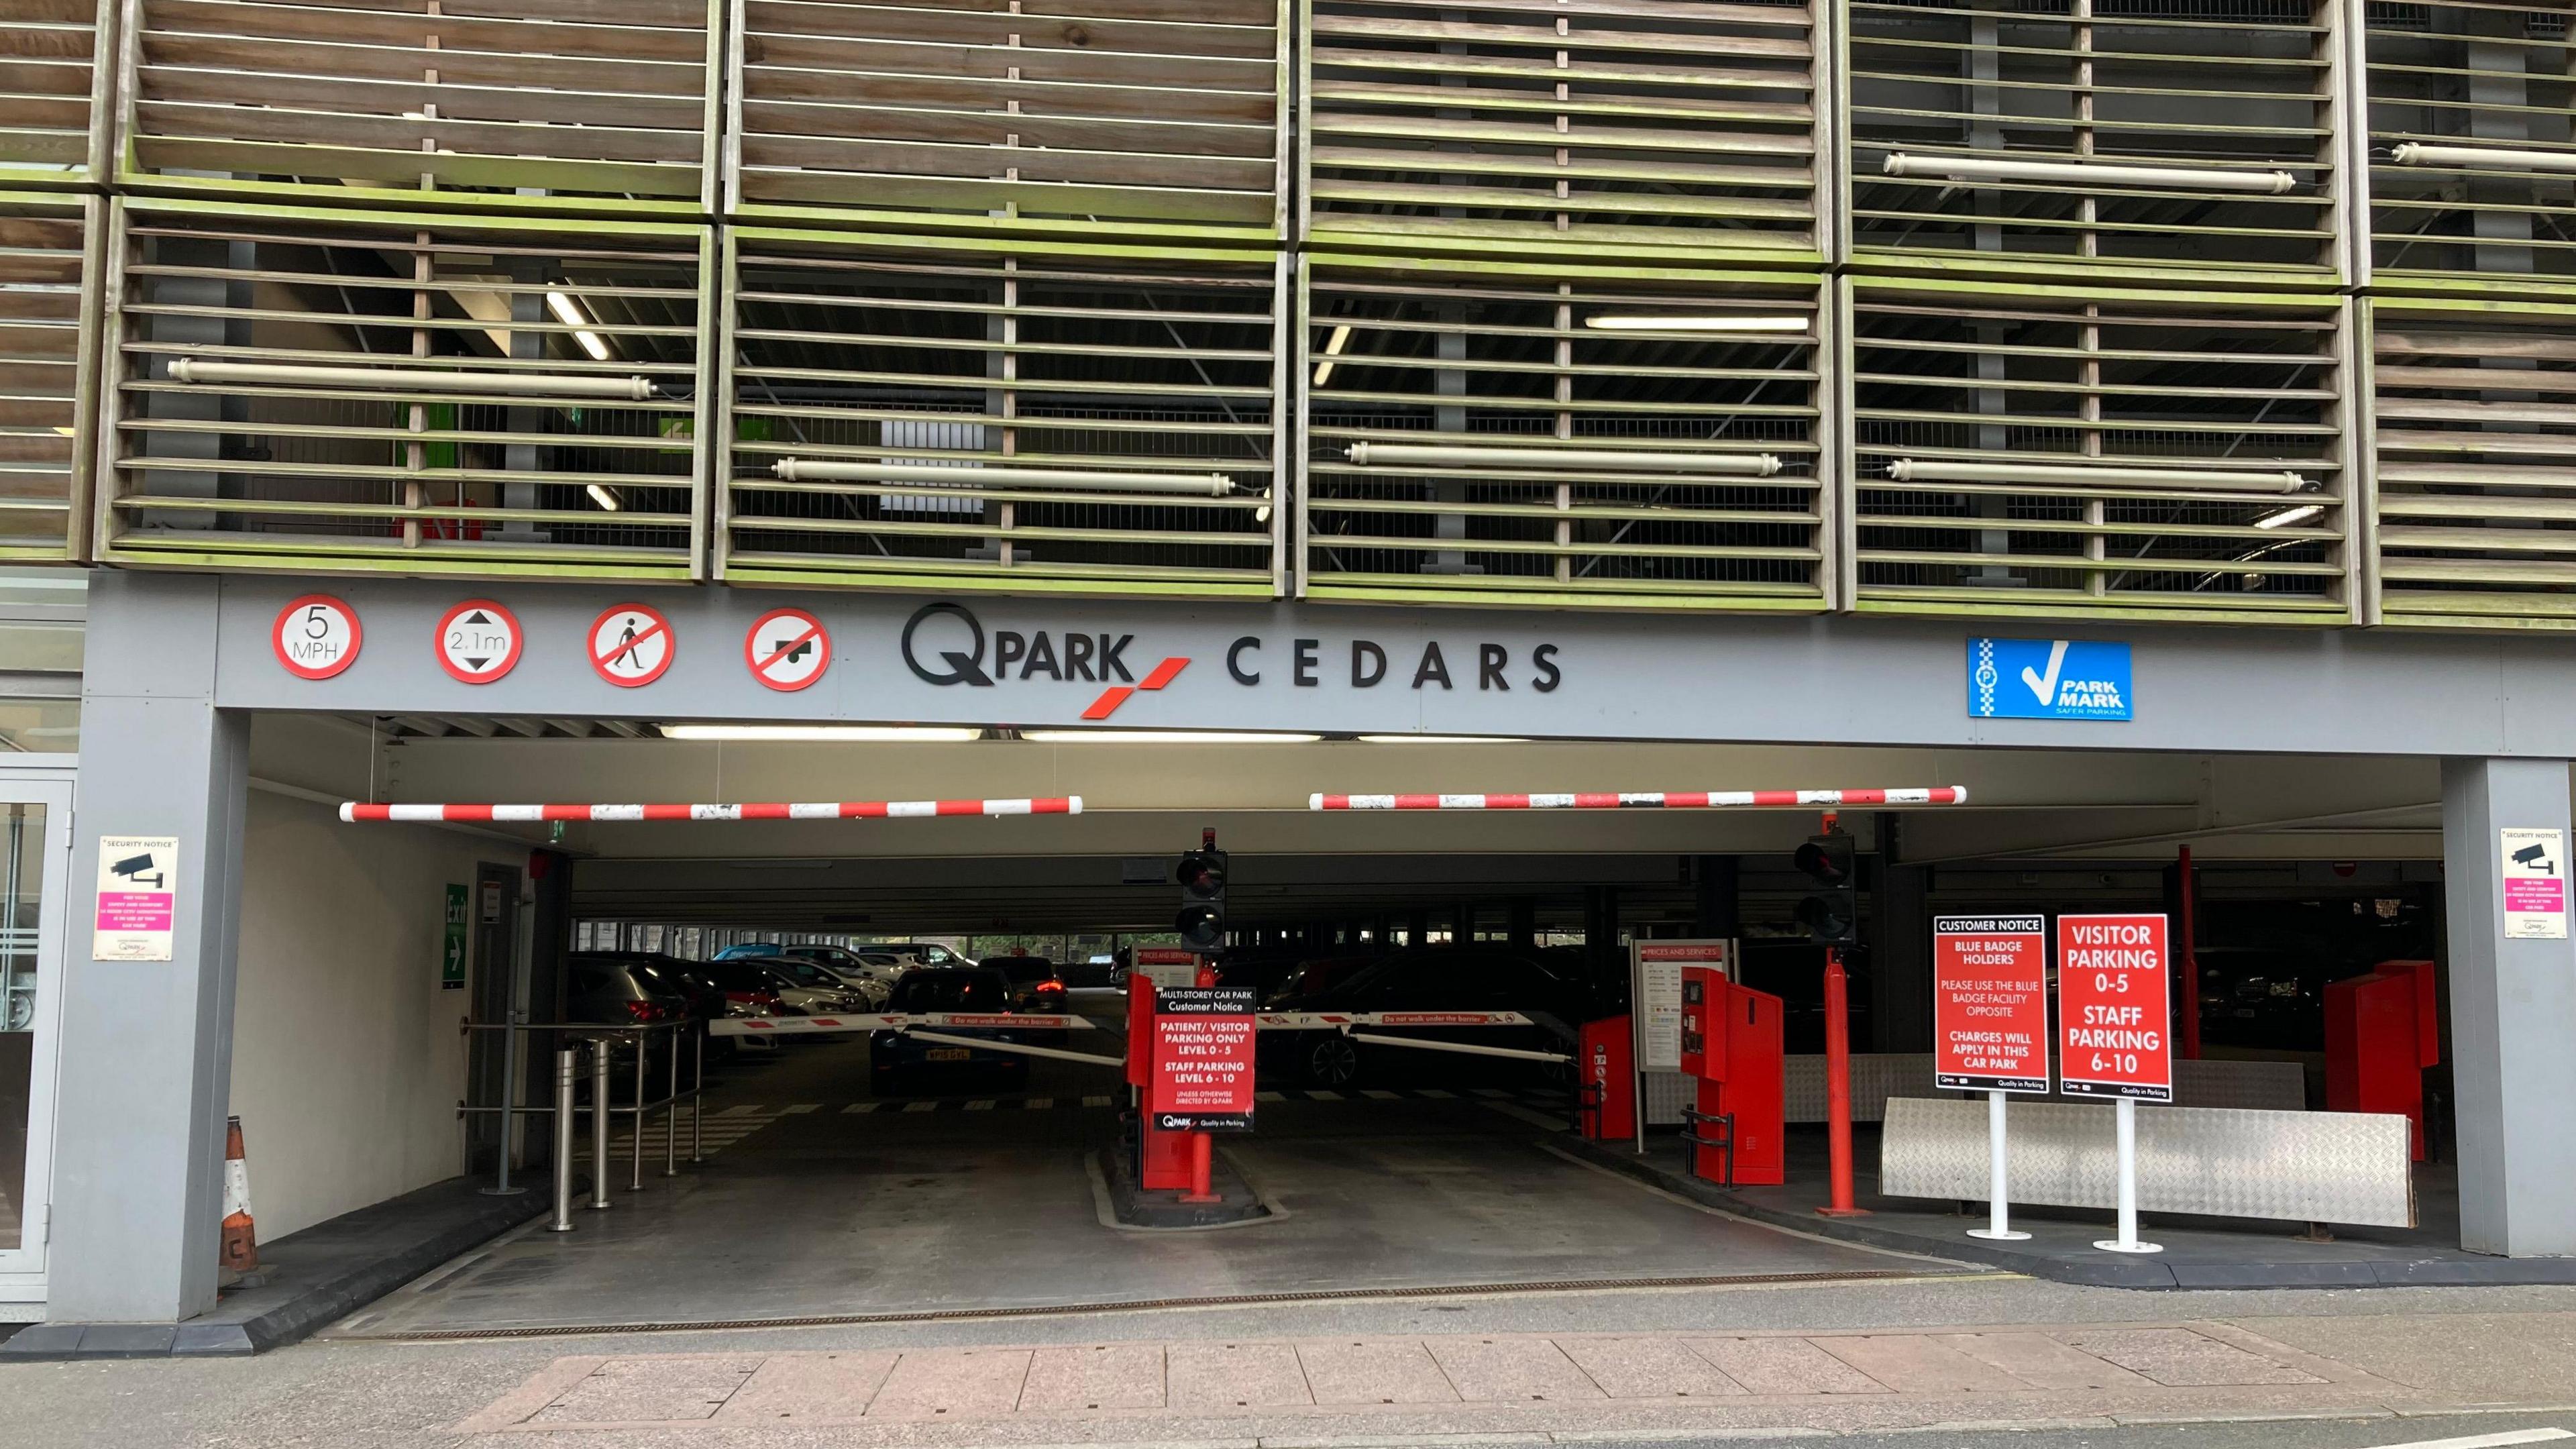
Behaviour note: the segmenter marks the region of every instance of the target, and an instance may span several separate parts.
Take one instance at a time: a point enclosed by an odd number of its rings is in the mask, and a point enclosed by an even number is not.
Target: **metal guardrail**
[[[2323,1223],[2415,1227],[2410,1120],[2399,1114],[2321,1113],[2143,1106],[2137,1108],[2137,1206],[2144,1211]],[[2098,1105],[2018,1102],[2011,1105],[2006,1181],[2013,1203],[2107,1209],[2118,1202],[2113,1116]],[[1881,1148],[1880,1191],[1889,1196],[1983,1202],[1991,1191],[1987,1104],[1899,1098],[1889,1101]]]
[[[461,1023],[461,1033],[499,1032],[504,1034],[502,1101],[492,1105],[461,1098],[457,1110],[460,1118],[498,1113],[502,1120],[499,1160],[493,1194],[523,1191],[511,1183],[510,1150],[516,1116],[561,1117],[571,1111],[560,1079],[556,1101],[544,1106],[519,1103],[517,1036],[548,1032],[567,1042],[587,1042],[591,1058],[594,1207],[605,1207],[611,1118],[626,1114],[632,1151],[629,1191],[642,1191],[646,1128],[651,1114],[661,1113],[665,1177],[677,1176],[678,1113],[682,1103],[688,1105],[690,1163],[703,1162],[704,1034],[694,1021],[641,1024],[583,1023]],[[615,1042],[635,1042],[631,1103],[622,1106],[613,1102],[609,1078]],[[647,1097],[647,1074],[654,1038],[669,1037],[667,1092],[656,1100]],[[569,1179],[569,1128],[559,1119],[555,1124],[558,1155],[552,1169],[560,1192]],[[690,1084],[683,1091],[679,1066],[684,1032],[691,1060]],[[558,1048],[559,1076],[562,1060],[580,1049],[569,1044]]]

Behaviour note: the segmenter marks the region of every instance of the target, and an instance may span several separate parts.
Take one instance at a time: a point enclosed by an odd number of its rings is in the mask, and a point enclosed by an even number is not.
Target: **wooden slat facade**
[[[1283,0],[911,0],[907,3],[853,3],[849,0],[732,0],[738,34],[730,96],[728,208],[738,215],[873,226],[1081,236],[1142,228],[1205,240],[1276,240],[1281,236],[1285,180],[1286,15]]]
[[[0,191],[0,560],[63,561],[79,557],[86,539],[91,486],[100,277],[97,254],[106,203],[98,198]]]
[[[728,580],[888,588],[1057,591],[1195,597],[1274,597],[1286,584],[1281,382],[1283,276],[1277,254],[1149,246],[1069,255],[996,244],[734,228],[729,233],[725,286],[732,302],[719,571]],[[887,468],[886,476],[857,479],[783,479],[781,461]],[[1229,479],[1227,495],[1143,493],[1137,479]],[[977,480],[995,469],[1019,475],[1001,483]]]
[[[428,213],[359,219],[327,211],[177,201],[119,203],[110,249],[121,323],[107,367],[111,467],[99,492],[98,559],[185,567],[684,580],[700,575],[705,554],[703,449],[713,373],[703,342],[714,241],[709,229],[596,222],[581,226]],[[180,363],[326,369],[323,378],[289,382],[181,378]],[[525,377],[524,391],[495,392],[503,376]]]
[[[2343,622],[2357,617],[2355,535],[2350,304],[2331,297],[2161,293],[2056,287],[1980,292],[1955,283],[1850,282],[1855,584],[1859,608],[1885,611]],[[1899,460],[1938,466],[2074,468],[2073,478],[1898,479]],[[2306,486],[2272,492],[2286,473]]]
[[[2366,243],[2374,281],[2398,287],[2486,288],[2542,297],[2576,280],[2576,45],[2567,8],[2477,0],[2414,0],[2367,6],[2370,218]],[[2417,146],[2441,147],[2457,154],[2418,159]]]
[[[1828,53],[1810,0],[1306,0],[1304,162],[1307,235],[1327,246],[1434,248],[1511,254],[1534,242],[1577,254],[1596,246],[1781,253],[1789,263],[1820,261],[1829,211],[1820,125]]]
[[[2345,0],[1848,0],[1849,238],[1855,259],[2012,274],[2035,259],[2074,262],[2147,280],[2227,282],[2229,272],[2340,274],[2346,186],[2340,164]],[[2170,169],[2290,183],[2282,194],[2226,190],[2199,180],[1953,180],[1935,172],[1943,158],[1979,161]],[[1908,174],[1888,174],[1890,155],[1907,157]]]
[[[706,214],[716,199],[718,0],[127,0],[120,182],[135,189],[259,194],[357,205]]]
[[[0,188],[75,187],[96,182],[106,174],[116,0],[10,0],[0,7]]]
[[[2576,629],[2576,301],[2547,302],[2383,298],[2369,302],[2380,615],[2387,624]]]
[[[1759,611],[1822,610],[1827,604],[1828,414],[1818,359],[1833,350],[1816,274],[1663,270],[1639,274],[1579,265],[1491,264],[1470,277],[1424,265],[1327,255],[1309,258],[1300,334],[1307,482],[1300,527],[1307,597]],[[1386,445],[1478,450],[1459,461],[1378,460],[1365,451]],[[1768,474],[1707,471],[1768,456],[1779,464]],[[1731,322],[1758,331],[1705,331]]]

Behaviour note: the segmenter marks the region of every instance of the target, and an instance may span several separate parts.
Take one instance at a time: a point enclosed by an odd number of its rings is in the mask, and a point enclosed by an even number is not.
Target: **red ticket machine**
[[[1152,1113],[1140,1095],[1138,1101],[1137,1167],[1140,1187],[1149,1190],[1188,1190],[1193,1184],[1191,1133],[1157,1129],[1152,1122]],[[1142,1091],[1150,1090],[1154,1073],[1156,984],[1149,976],[1131,970],[1127,983],[1128,1077],[1130,1085]]]
[[[2406,1114],[2412,1123],[2413,1160],[2427,1158],[2423,1109],[2423,1070],[2440,1062],[2434,964],[2420,959],[2382,962],[2370,974],[2327,985],[2324,995],[2326,1030],[2326,1107],[2332,1111]]]
[[[1785,1181],[1785,1067],[1782,999],[1738,985],[1713,968],[1686,967],[1683,974],[1682,1071],[1699,1080],[1696,1109],[1686,1116],[1686,1138],[1693,1143],[1693,1173],[1704,1178],[1734,1185],[1776,1185]]]
[[[1632,1139],[1636,1129],[1636,1078],[1633,1066],[1632,1017],[1623,1015],[1585,1024],[1579,1032],[1577,1071],[1578,1117],[1584,1138],[1602,1141]]]

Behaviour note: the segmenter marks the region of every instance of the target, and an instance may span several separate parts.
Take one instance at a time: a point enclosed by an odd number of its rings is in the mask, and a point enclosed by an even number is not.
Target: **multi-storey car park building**
[[[179,1324],[213,1305],[226,1115],[247,1124],[271,1234],[488,1166],[496,1037],[458,1045],[456,1018],[557,1013],[566,949],[729,926],[850,934],[1158,928],[1168,888],[1118,871],[1219,827],[1237,855],[1244,939],[1418,944],[1432,936],[1742,932],[1786,922],[1784,860],[1813,814],[1310,816],[1310,792],[1628,791],[1965,784],[1966,808],[1845,814],[1870,858],[1865,1050],[1928,1045],[1928,912],[2157,904],[2177,844],[2193,845],[2210,901],[2329,903],[2439,939],[2461,1247],[2516,1258],[2576,1255],[2576,943],[2504,934],[2499,828],[2569,829],[2576,693],[2576,57],[2564,6],[2477,0],[16,0],[0,18],[0,498],[9,822],[7,1127],[22,1127],[0,1291],[62,1322]],[[1079,819],[342,826],[336,801],[860,799],[1077,795]],[[2128,646],[2127,719],[2012,718],[1973,698],[1972,641],[1999,636]],[[178,842],[171,959],[92,960],[102,837]],[[763,688],[740,642],[756,618],[792,606],[829,629],[816,688]],[[466,600],[514,613],[524,653],[490,684],[440,666],[439,622]],[[355,661],[318,680],[281,666],[280,610],[320,594],[358,620]],[[634,603],[667,619],[669,670],[636,687],[593,667],[592,621]],[[936,725],[958,738],[888,743],[662,739],[676,723]],[[1185,739],[1137,752],[1024,738],[1080,725],[1321,736],[1289,747]],[[437,989],[444,885],[484,880],[465,991]],[[1497,741],[1432,749],[1358,740],[1409,733]]]

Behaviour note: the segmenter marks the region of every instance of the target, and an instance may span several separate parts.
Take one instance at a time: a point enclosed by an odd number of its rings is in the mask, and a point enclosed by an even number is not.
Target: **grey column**
[[[2576,1134],[2567,1131],[2567,1109],[2576,1099],[2576,1053],[2567,1048],[2576,1026],[2576,939],[2507,939],[2502,935],[2501,828],[2571,829],[2569,763],[2561,759],[2447,759],[2443,766],[2443,828],[2463,1248],[2515,1257],[2576,1255]]]
[[[213,1307],[232,1035],[249,717],[213,708],[217,582],[196,577],[101,571],[90,586],[78,802],[64,978],[48,1313],[59,1322],[173,1323]],[[90,928],[101,835],[174,836],[178,842],[174,960],[150,963],[91,961]]]
[[[1927,906],[1930,867],[1884,863],[1878,868],[1871,937],[1871,1049],[1899,1053],[1930,1051],[1932,1046],[1930,941],[1931,927]]]

